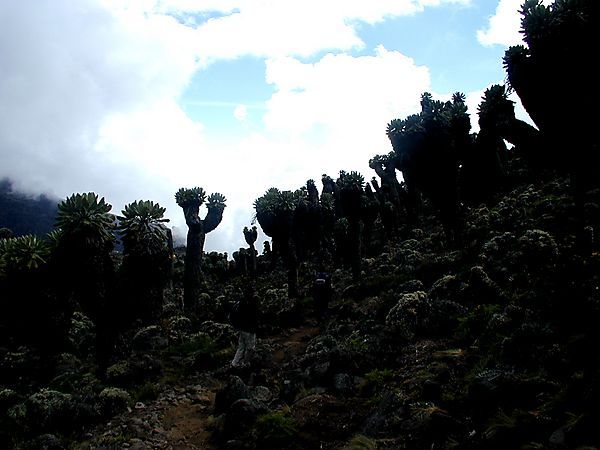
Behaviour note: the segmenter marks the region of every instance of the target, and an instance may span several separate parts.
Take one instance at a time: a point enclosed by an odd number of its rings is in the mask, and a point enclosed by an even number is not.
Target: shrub
[[[288,415],[285,411],[275,411],[259,416],[255,424],[255,431],[257,440],[258,448],[280,449],[287,448],[292,444],[297,434],[297,428],[293,418]]]

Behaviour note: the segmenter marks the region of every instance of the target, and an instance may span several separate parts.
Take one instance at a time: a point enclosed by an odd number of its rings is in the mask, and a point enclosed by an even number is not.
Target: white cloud
[[[523,44],[522,36],[520,32],[521,25],[521,19],[520,10],[524,0],[500,0],[494,15],[489,18],[487,28],[478,30],[477,35],[478,41],[483,45],[488,46],[497,45],[507,46]],[[541,2],[548,5],[553,2],[550,0],[546,0]]]
[[[137,198],[150,197],[168,186],[165,175],[152,169],[158,147],[167,154],[173,145],[181,145],[181,129],[190,129],[190,121],[174,101],[197,69],[197,58],[187,47],[188,33],[172,17],[136,16],[127,11],[114,13],[89,0],[78,1],[76,6],[65,0],[45,0],[34,2],[1,2],[0,7],[0,53],[3,59],[0,74],[0,177],[12,177],[18,188],[33,192],[48,192],[63,197],[71,193],[92,190],[107,196],[116,209]],[[127,140],[126,136],[136,132],[139,140]],[[126,130],[115,125],[119,121],[132,127]],[[195,124],[195,139],[200,134]],[[150,145],[139,146],[140,141]]]
[[[384,128],[389,119],[406,115],[418,107],[418,96],[429,87],[429,72],[402,54],[380,47],[374,56],[326,55],[314,64],[305,64],[290,55],[310,55],[326,49],[345,50],[364,45],[356,33],[356,21],[375,23],[388,17],[409,14],[443,3],[468,3],[468,0],[396,0],[307,2],[231,0],[77,0],[26,0],[17,2],[0,2],[0,177],[10,176],[19,188],[33,193],[46,192],[63,197],[73,192],[96,191],[112,202],[116,213],[124,204],[137,199],[153,199],[167,207],[167,214],[180,229],[185,230],[180,209],[174,203],[173,194],[179,186],[202,186],[209,192],[219,191],[229,197],[224,222],[207,240],[206,249],[232,250],[243,244],[241,229],[251,221],[251,202],[270,186],[293,189],[326,171],[334,176],[339,169],[358,170],[370,177],[367,161],[374,154],[390,151]],[[181,95],[201,65],[218,58],[234,58],[244,55],[269,56],[266,77],[277,90],[266,106],[266,133],[254,133],[242,139],[211,140],[204,135],[203,126],[188,117],[178,103]],[[238,104],[233,115],[243,122],[248,110]]]
[[[141,15],[148,17],[171,15],[194,31],[194,37],[190,42],[205,65],[219,59],[230,59],[248,55],[271,58],[291,55],[310,56],[324,50],[347,50],[361,48],[365,45],[357,34],[356,23],[361,22],[373,24],[389,18],[413,14],[441,4],[469,4],[472,0],[372,0],[368,2],[361,0],[306,0],[302,2],[290,0],[141,0],[124,2],[120,0],[100,0],[107,6],[122,13]]]
[[[236,119],[241,122],[243,122],[247,119],[248,113],[248,109],[246,105],[239,105],[235,107],[233,114]]]
[[[500,0],[494,15],[489,18],[489,22],[487,28],[478,30],[477,37],[480,43],[486,46],[490,46],[496,44],[506,46],[522,44],[522,37],[519,32],[520,28],[520,8],[523,0]]]
[[[373,56],[354,57],[346,54],[326,55],[314,64],[304,63],[292,58],[275,59],[267,61],[267,79],[277,90],[267,104],[267,110],[264,119],[267,129],[299,147],[296,151],[286,153],[286,178],[302,182],[309,176],[320,179],[321,171],[326,170],[333,176],[340,170],[358,170],[370,178],[371,174],[367,164],[370,157],[378,153],[386,153],[390,151],[389,143],[385,134],[385,126],[393,118],[405,116],[418,110],[420,94],[430,88],[429,70],[425,67],[416,65],[413,60],[396,51],[388,51],[381,45]]]

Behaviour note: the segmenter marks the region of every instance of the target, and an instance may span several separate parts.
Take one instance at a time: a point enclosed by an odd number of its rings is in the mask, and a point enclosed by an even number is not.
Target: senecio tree
[[[155,319],[162,308],[163,292],[168,278],[171,261],[171,246],[170,232],[164,224],[170,220],[163,218],[166,209],[151,201],[140,200],[126,205],[122,212],[122,216],[118,216],[119,223],[116,229],[120,232],[124,250],[123,271],[126,275],[125,280],[127,296],[131,309],[130,314],[145,319]]]
[[[597,131],[599,94],[597,87],[597,64],[600,51],[600,3],[596,0],[558,0],[546,6],[541,0],[525,0],[521,10],[521,31],[525,45],[511,46],[505,53],[504,62],[510,86],[518,95],[524,107],[543,135],[547,144],[543,155],[545,160],[550,160],[556,168],[569,171],[574,192],[575,208],[580,237],[583,236],[585,194],[593,187],[598,187],[600,161],[599,140]]]
[[[246,241],[249,246],[248,253],[249,251],[251,262],[251,267],[252,273],[255,273],[257,269],[257,253],[254,245],[257,239],[258,234],[257,231],[257,227],[253,226],[252,228],[244,227],[243,232]]]
[[[337,181],[338,189],[340,193],[340,202],[344,217],[348,220],[348,234],[350,247],[349,251],[353,280],[359,282],[361,275],[360,256],[361,242],[361,217],[363,210],[363,195],[364,177],[357,172],[353,171],[348,173],[344,171],[340,171],[340,175]]]
[[[296,244],[293,239],[294,233],[294,221],[296,208],[298,204],[299,198],[303,195],[302,191],[298,190],[294,192],[288,191],[281,191],[276,188],[270,188],[266,193],[254,202],[257,220],[265,234],[272,238],[274,255],[282,257],[288,270],[288,297],[298,297],[298,260],[296,250]]]
[[[54,262],[63,296],[68,299],[75,299],[85,314],[89,315],[96,324],[96,349],[98,365],[102,369],[107,367],[116,337],[116,328],[114,318],[114,265],[111,255],[114,245],[115,216],[110,213],[112,206],[93,192],[81,194],[74,194],[58,204],[58,211],[55,225],[57,230],[50,237],[55,243]]]
[[[220,193],[211,194],[207,200],[207,214],[203,221],[199,216],[199,209],[206,199],[206,195],[203,189],[199,187],[189,189],[181,188],[175,195],[176,202],[183,210],[188,228],[184,278],[184,304],[190,307],[196,300],[201,292],[202,280],[201,263],[206,234],[214,230],[221,222],[225,205],[226,198]]]
[[[395,168],[401,171],[409,191],[420,191],[429,198],[438,210],[449,241],[457,237],[458,220],[457,213],[457,185],[459,157],[464,150],[464,146],[468,145],[470,124],[464,95],[456,92],[450,101],[444,102],[433,99],[430,93],[425,92],[421,98],[421,113],[408,116],[405,120],[395,119],[388,124],[386,132],[394,150]]]

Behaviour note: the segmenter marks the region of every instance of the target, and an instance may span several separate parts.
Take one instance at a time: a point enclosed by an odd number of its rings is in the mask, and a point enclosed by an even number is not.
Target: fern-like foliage
[[[17,272],[21,272],[34,270],[46,264],[50,251],[49,247],[46,242],[33,235],[27,235],[14,238],[0,240],[0,273]]]
[[[206,194],[203,188],[199,187],[195,187],[190,189],[186,188],[180,188],[175,195],[176,202],[180,207],[195,206],[199,206],[203,204],[206,198]]]
[[[485,128],[492,125],[504,122],[508,119],[514,118],[514,102],[508,99],[508,94],[504,85],[493,85],[485,91],[481,102],[478,107],[479,123],[482,128]]]
[[[140,200],[126,205],[124,210],[122,210],[122,216],[118,216],[119,223],[117,229],[121,234],[125,252],[127,254],[132,254],[137,256],[148,255],[154,255],[162,253],[168,250],[167,247],[168,238],[165,227],[162,224],[170,220],[163,218],[166,209],[151,201]]]
[[[100,247],[114,240],[112,232],[115,220],[114,215],[110,214],[112,206],[106,202],[104,198],[99,199],[97,194],[91,192],[83,194],[74,194],[58,204],[58,211],[55,226],[60,229],[63,236],[67,236],[75,239],[81,240],[89,247]]]
[[[362,190],[364,185],[364,177],[359,173],[355,171],[347,172],[342,170],[338,179],[337,184],[340,189]]]
[[[219,193],[212,193],[208,198],[207,202],[207,206],[210,210],[211,209],[223,210],[226,206],[225,201],[226,203],[226,197]]]
[[[272,187],[268,189],[264,195],[255,200],[254,205],[255,210],[257,214],[265,214],[274,213],[278,206],[281,193],[277,188]]]

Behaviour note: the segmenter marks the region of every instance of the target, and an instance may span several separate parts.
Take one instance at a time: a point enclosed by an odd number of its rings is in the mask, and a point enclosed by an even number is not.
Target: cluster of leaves
[[[358,190],[362,190],[364,186],[364,177],[359,173],[355,171],[347,172],[342,170],[338,179],[337,184],[340,189]]]
[[[222,194],[218,193],[213,193],[208,197],[207,202],[207,206],[209,209],[214,208],[212,209],[222,210],[224,209],[226,205],[225,206],[226,198]]]
[[[482,101],[478,107],[479,122],[480,128],[487,128],[496,126],[499,121],[505,120],[508,118],[514,118],[514,102],[508,99],[508,93],[505,86],[501,85],[494,85],[485,90]]]
[[[299,189],[295,191],[281,191],[276,188],[269,188],[263,196],[259,197],[254,203],[255,212],[256,212],[255,218],[259,223],[266,234],[271,237],[285,231],[285,229],[290,227],[293,216],[299,201],[308,201],[306,189]]]
[[[521,9],[521,30],[526,46],[520,45],[511,47],[505,52],[504,63],[510,84],[516,91],[528,112],[540,130],[552,134],[562,135],[567,134],[565,120],[574,123],[591,122],[598,99],[597,91],[592,88],[595,81],[594,68],[598,53],[600,38],[600,10],[597,0],[557,0],[552,4],[546,6],[539,0],[526,0]],[[569,94],[551,100],[547,94],[561,85],[568,86]],[[557,109],[577,109],[580,113],[568,116],[555,113]]]
[[[461,93],[455,93],[451,101],[444,102],[433,99],[431,93],[425,92],[421,98],[421,113],[410,115],[404,119],[394,119],[387,125],[386,133],[392,144],[397,169],[405,170],[423,150],[423,146],[429,143],[443,144],[447,147],[454,133],[468,134],[470,129],[470,122],[465,103],[465,96]]]
[[[106,202],[104,198],[99,199],[97,194],[91,192],[83,194],[74,194],[58,204],[58,212],[56,222],[56,226],[64,236],[69,236],[82,242],[88,248],[100,248],[112,243],[114,240],[113,230],[115,225],[115,217],[110,213],[112,206]]]
[[[10,272],[23,272],[37,269],[46,263],[50,253],[50,249],[46,241],[32,235],[27,235],[14,238],[0,240],[0,274]]]
[[[190,189],[184,188],[180,188],[175,195],[176,203],[181,207],[194,206],[198,206],[202,205],[206,199],[206,194],[203,188],[199,187],[195,187]]]
[[[122,239],[126,253],[151,256],[164,252],[167,248],[168,239],[165,228],[162,224],[170,220],[162,218],[166,209],[151,201],[147,201],[139,200],[125,206],[125,208],[122,212],[122,216],[118,216],[119,223],[116,228],[122,235]]]

